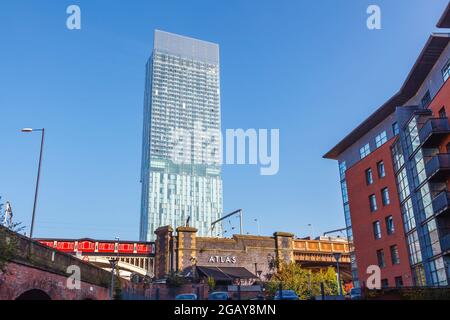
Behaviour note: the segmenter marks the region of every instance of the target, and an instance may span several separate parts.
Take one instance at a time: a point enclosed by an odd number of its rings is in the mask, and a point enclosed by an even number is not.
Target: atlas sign
[[[208,260],[209,263],[224,264],[235,264],[237,260],[235,256],[210,256]]]

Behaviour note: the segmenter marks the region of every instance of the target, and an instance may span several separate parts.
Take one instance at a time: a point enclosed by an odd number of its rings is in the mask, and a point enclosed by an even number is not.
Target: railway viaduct
[[[57,251],[3,227],[0,227],[0,300],[30,299],[41,300],[109,300],[109,287],[111,280],[111,273],[68,254]],[[73,278],[79,269],[79,286],[75,286]]]

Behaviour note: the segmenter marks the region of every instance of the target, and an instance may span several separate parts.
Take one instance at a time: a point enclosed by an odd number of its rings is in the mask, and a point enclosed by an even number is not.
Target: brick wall
[[[34,289],[38,289],[44,291],[53,300],[82,300],[86,299],[99,300],[105,300],[109,299],[109,292],[108,288],[103,287],[85,282],[81,282],[81,288],[71,290],[66,287],[68,277],[56,274],[37,268],[12,262],[8,264],[5,272],[0,274],[0,300],[13,300],[20,296],[24,292]]]
[[[172,228],[168,226],[157,229],[155,232],[157,236],[156,245],[156,260],[155,273],[157,278],[163,278],[170,270],[169,260],[173,257],[173,271],[181,271],[192,265],[194,257],[198,266],[219,266],[244,267],[251,272],[255,274],[259,271],[262,279],[266,279],[274,270],[273,267],[276,259],[287,261],[293,261],[293,245],[292,243],[293,235],[286,233],[275,233],[274,237],[243,235],[234,235],[233,238],[220,238],[198,237],[196,235],[197,229],[189,227],[181,227],[177,228],[176,236],[172,236]]]
[[[73,256],[48,247],[21,235],[4,228],[0,226],[0,240],[3,245],[9,243],[13,249],[11,252],[0,252],[4,261],[6,258],[6,267],[4,272],[0,272],[0,299],[15,299],[24,292],[34,289],[42,290],[52,299],[109,299],[109,289],[111,278],[111,273],[107,271],[83,261]],[[67,279],[73,273],[67,273],[69,266],[77,266],[80,270],[81,290],[76,289],[72,290],[67,287]],[[128,289],[136,286],[122,279],[123,286]]]
[[[381,279],[388,279],[388,286],[395,286],[395,277],[401,277],[405,286],[412,286],[412,279],[406,242],[399,200],[390,147],[395,139],[391,139],[355,165],[347,170],[346,176],[356,257],[358,269],[358,275],[361,283],[366,282],[369,275],[365,272],[369,265],[378,265],[377,250],[384,250],[385,265],[381,270]],[[392,264],[390,249],[392,245],[397,245],[400,260],[400,264]],[[386,187],[389,191],[390,205],[382,205],[381,190]],[[387,234],[386,221],[387,216],[392,216],[395,230],[393,234]],[[369,197],[372,193],[376,195],[377,210],[371,213],[369,202]],[[378,220],[381,225],[381,239],[375,239],[373,225]],[[379,178],[376,164],[383,160],[385,168],[385,177]],[[367,185],[366,179],[366,171],[370,167],[373,174],[373,184]]]

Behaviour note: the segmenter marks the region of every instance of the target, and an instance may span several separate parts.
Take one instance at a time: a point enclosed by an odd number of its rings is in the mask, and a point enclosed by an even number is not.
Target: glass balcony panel
[[[450,174],[450,154],[446,153],[441,153],[427,159],[428,160],[425,165],[425,169],[427,174],[428,180],[431,182],[441,182],[445,181],[449,178]]]
[[[447,234],[440,238],[441,248],[442,252],[445,254],[450,254],[450,234]]]
[[[430,147],[437,146],[442,140],[446,136],[450,133],[450,126],[447,118],[429,118],[422,127],[419,132],[419,137],[423,147],[425,148]]]
[[[450,193],[446,191],[441,191],[437,196],[433,198],[432,203],[433,209],[435,214],[437,215],[442,214],[448,212],[448,211],[450,207]]]

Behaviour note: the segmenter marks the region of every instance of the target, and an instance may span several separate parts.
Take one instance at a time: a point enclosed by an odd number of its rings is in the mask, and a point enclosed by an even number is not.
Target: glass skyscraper
[[[154,45],[152,54],[146,66],[141,179],[142,187],[140,233],[140,240],[151,241],[155,239],[154,231],[161,226],[169,225],[173,227],[184,226],[189,218],[189,225],[198,229],[198,236],[216,236],[222,234],[221,224],[211,229],[211,223],[222,216],[222,186],[220,160],[221,149],[220,138],[220,85],[219,46],[216,44],[156,30],[154,36]]]

